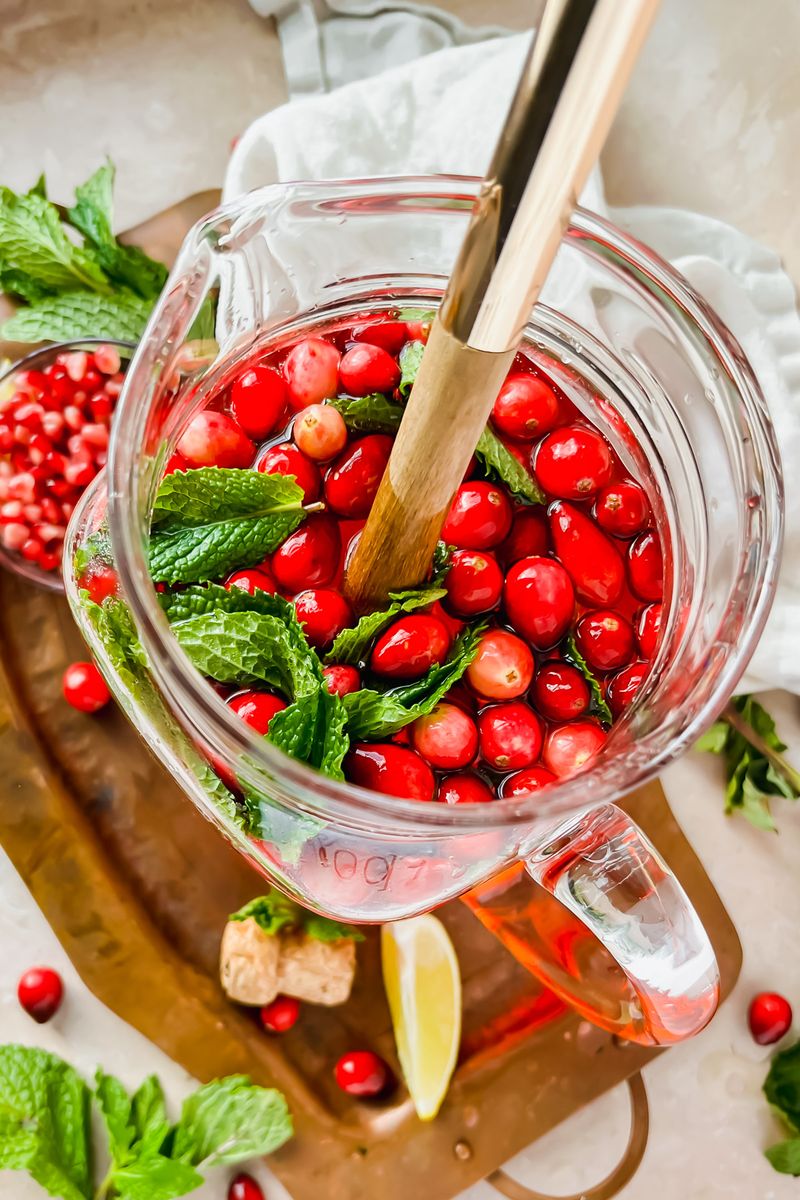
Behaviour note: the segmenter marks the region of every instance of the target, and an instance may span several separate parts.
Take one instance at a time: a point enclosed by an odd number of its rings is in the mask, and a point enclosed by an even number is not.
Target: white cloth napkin
[[[363,175],[446,172],[483,175],[517,78],[529,35],[517,36],[443,50],[375,76],[350,83],[330,94],[302,97],[256,120],[241,137],[229,164],[224,190],[225,199],[278,180],[358,177]],[[789,479],[785,551],[779,587],[772,614],[740,690],[783,687],[800,694],[800,502],[792,477],[800,462],[800,325],[792,285],[775,254],[729,226],[698,214],[654,207],[607,209],[598,177],[592,179],[580,200],[586,207],[605,213],[675,264],[720,315],[743,346],[767,397]]]

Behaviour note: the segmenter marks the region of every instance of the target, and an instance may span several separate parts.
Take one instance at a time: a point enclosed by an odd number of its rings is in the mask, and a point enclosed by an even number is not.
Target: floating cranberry
[[[367,436],[352,443],[332,465],[325,478],[325,496],[330,507],[340,516],[355,518],[367,516],[371,508],[390,455],[393,443],[392,437],[376,434]]]
[[[247,369],[232,383],[230,391],[230,402],[231,414],[247,435],[258,442],[268,437],[283,424],[288,402],[288,390],[284,380],[276,370],[262,365]]]
[[[607,735],[600,725],[591,720],[578,720],[559,726],[550,731],[545,739],[542,757],[547,768],[560,778],[567,778],[579,772],[601,749],[606,739]]]
[[[333,664],[323,668],[323,675],[328,691],[341,697],[361,689],[361,675],[357,668],[346,664]]]
[[[71,706],[79,711],[90,714],[97,713],[110,701],[111,695],[99,670],[93,662],[75,662],[66,669],[62,678],[62,690],[64,697]]]
[[[650,660],[655,656],[660,636],[662,617],[662,605],[658,603],[652,603],[641,610],[637,618],[636,631],[641,653],[646,660]]]
[[[337,395],[340,353],[330,342],[318,337],[309,337],[297,343],[288,354],[283,364],[283,373],[288,385],[290,406],[296,411]]]
[[[58,1010],[62,1002],[64,991],[62,979],[56,971],[45,967],[36,967],[28,970],[21,977],[18,983],[17,993],[19,1002],[24,1011],[38,1023],[43,1024],[49,1021]]]
[[[466,766],[474,760],[478,747],[478,733],[475,723],[465,711],[457,705],[442,702],[435,707],[431,713],[416,720],[411,727],[410,733],[412,746],[431,766],[443,770],[454,770]]]
[[[349,1095],[366,1098],[378,1096],[387,1088],[391,1077],[386,1063],[377,1055],[370,1051],[353,1051],[342,1056],[336,1064],[334,1074],[338,1086]]]
[[[633,629],[628,621],[617,613],[610,610],[594,610],[585,614],[578,622],[575,633],[577,646],[591,668],[603,672],[616,669],[630,661],[634,654],[635,640]]]
[[[628,552],[628,574],[631,588],[642,600],[655,601],[661,600],[663,593],[663,562],[660,542],[656,533],[650,530],[638,537],[630,546]]]
[[[470,803],[489,803],[494,801],[495,797],[488,785],[478,776],[471,772],[464,772],[448,776],[440,785],[437,798],[439,802],[451,805]]]
[[[468,617],[489,611],[497,605],[503,588],[502,572],[493,556],[478,551],[458,550],[453,553],[444,584],[448,594],[448,607],[460,616]]]
[[[435,779],[430,767],[415,751],[394,744],[362,743],[354,746],[346,757],[344,767],[346,778],[356,785],[394,797],[423,801],[432,801],[435,793]]]
[[[762,992],[753,998],[748,1009],[748,1024],[752,1037],[760,1045],[770,1045],[780,1040],[790,1029],[793,1017],[792,1009],[788,1001],[781,995],[776,993]]]
[[[268,731],[270,722],[275,715],[287,707],[287,702],[283,699],[270,693],[250,690],[239,694],[228,700],[227,704],[239,718],[261,735],[265,735]]]
[[[647,499],[642,487],[630,480],[624,480],[618,483],[612,483],[602,489],[597,498],[595,509],[596,521],[605,531],[619,537],[631,537],[641,532],[647,523],[649,512]]]
[[[553,429],[558,422],[560,414],[559,399],[552,386],[544,379],[533,373],[510,373],[502,386],[492,408],[492,422],[499,432],[513,438],[530,441],[541,437]]]
[[[412,680],[420,677],[433,665],[443,662],[449,649],[450,638],[442,622],[435,617],[425,614],[412,614],[398,619],[379,637],[370,657],[370,667],[377,675],[400,680]]]
[[[516,698],[522,695],[530,685],[534,668],[533,656],[527,645],[518,637],[503,629],[493,629],[482,636],[477,652],[466,673],[467,682],[478,694],[489,699],[503,700]]]
[[[289,1031],[296,1023],[300,1014],[300,1002],[294,997],[281,995],[269,1004],[261,1008],[260,1013],[261,1024],[266,1031],[275,1034],[282,1034]]]
[[[233,572],[226,580],[224,585],[227,590],[238,588],[252,595],[257,590],[273,595],[277,590],[276,583],[270,572],[263,566],[259,568],[244,569]]]
[[[339,373],[343,389],[348,393],[355,396],[363,396],[373,393],[388,393],[393,391],[400,382],[401,372],[396,360],[380,346],[361,343],[349,349],[343,356],[339,366]]]
[[[506,493],[496,485],[481,480],[464,484],[459,487],[441,533],[442,540],[461,549],[480,550],[490,549],[503,541],[509,533],[512,521],[512,509]]]
[[[272,555],[271,569],[278,586],[286,592],[295,593],[309,587],[320,587],[329,584],[337,573],[341,551],[341,542],[338,523],[326,513],[313,514],[293,533],[282,544]]]
[[[343,629],[352,623],[353,617],[352,609],[345,598],[338,591],[329,588],[305,589],[294,597],[294,605],[297,616],[304,629],[305,635],[311,645],[318,649],[327,649]]]
[[[641,662],[634,662],[625,667],[610,679],[607,688],[607,701],[614,717],[619,718],[632,703],[641,685],[648,672],[648,664]]]
[[[341,452],[347,441],[347,430],[343,417],[332,405],[315,404],[301,411],[295,419],[292,432],[294,440],[301,451],[309,458],[316,462],[327,462]]]
[[[534,456],[533,464],[535,475],[544,491],[553,496],[563,499],[584,499],[592,495],[609,481],[613,467],[610,448],[604,438],[597,432],[582,426],[573,425],[563,427],[549,434],[540,444]]]
[[[531,708],[520,700],[485,708],[478,717],[481,756],[489,765],[498,770],[516,770],[530,765],[538,759],[542,745],[543,736],[541,723]]]
[[[408,330],[405,322],[396,320],[385,320],[355,326],[352,331],[353,340],[368,343],[373,346],[379,347],[391,355],[398,355],[408,338]]]
[[[523,508],[514,515],[510,533],[497,549],[497,557],[506,569],[523,558],[547,556],[549,548],[549,530],[545,517],[541,512],[531,508]]]
[[[312,503],[318,499],[322,488],[322,481],[318,468],[295,446],[285,441],[270,448],[258,462],[258,470],[268,474],[280,474],[286,476],[293,476],[303,492],[304,503]]]
[[[177,450],[192,468],[216,466],[226,468],[246,468],[252,464],[255,453],[255,446],[236,422],[226,414],[212,410],[206,410],[193,417],[177,444]]]
[[[265,1200],[263,1191],[258,1183],[248,1174],[240,1173],[233,1179],[228,1190],[227,1200]]]
[[[510,624],[538,650],[549,649],[563,637],[570,625],[575,610],[575,592],[569,575],[562,565],[553,559],[541,557],[531,557],[519,561],[509,570],[504,587],[504,604]]]
[[[459,635],[465,627],[465,622],[459,618],[455,617],[442,606],[441,602],[437,600],[430,605],[427,612],[441,621],[447,631],[452,643]]]
[[[539,791],[557,781],[557,776],[544,767],[532,766],[519,771],[505,779],[501,787],[501,794],[503,798],[520,797]]]
[[[546,719],[561,722],[570,720],[581,716],[589,709],[591,701],[591,692],[588,684],[580,671],[571,665],[562,663],[548,663],[543,666],[537,674],[532,687],[532,697],[538,710]]]
[[[555,552],[572,579],[578,598],[585,603],[603,606],[613,604],[618,598],[626,581],[623,559],[608,538],[587,515],[571,505],[558,501],[551,505],[548,513]]]

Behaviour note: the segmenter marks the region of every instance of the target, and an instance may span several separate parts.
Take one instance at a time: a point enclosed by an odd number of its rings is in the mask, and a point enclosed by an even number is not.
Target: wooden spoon
[[[345,591],[357,612],[383,604],[389,591],[418,585],[426,578],[441,528],[511,362],[581,190],[603,144],[644,37],[658,7],[658,0],[548,0],[443,300],[431,332],[382,483],[346,573]]]

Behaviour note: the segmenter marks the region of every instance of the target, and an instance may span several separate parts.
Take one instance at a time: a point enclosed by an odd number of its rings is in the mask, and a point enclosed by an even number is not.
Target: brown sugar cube
[[[349,997],[355,973],[356,959],[354,940],[348,938],[327,942],[315,939],[302,932],[284,933],[280,939],[281,949],[277,971],[277,991],[314,1004],[332,1006],[344,1003]]]
[[[220,976],[223,988],[231,999],[241,1004],[262,1006],[271,1003],[282,988],[278,986],[278,970],[282,939],[265,933],[252,917],[242,921],[229,921],[226,925],[222,936],[220,963]]]

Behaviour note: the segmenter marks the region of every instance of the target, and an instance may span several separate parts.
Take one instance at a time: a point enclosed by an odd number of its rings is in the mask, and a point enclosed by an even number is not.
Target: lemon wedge
[[[457,1059],[461,1030],[461,978],[455,950],[443,924],[430,914],[382,926],[381,939],[383,979],[391,1013],[400,1064],[417,1114],[421,1120],[431,1120],[435,1117],[445,1097]]]

